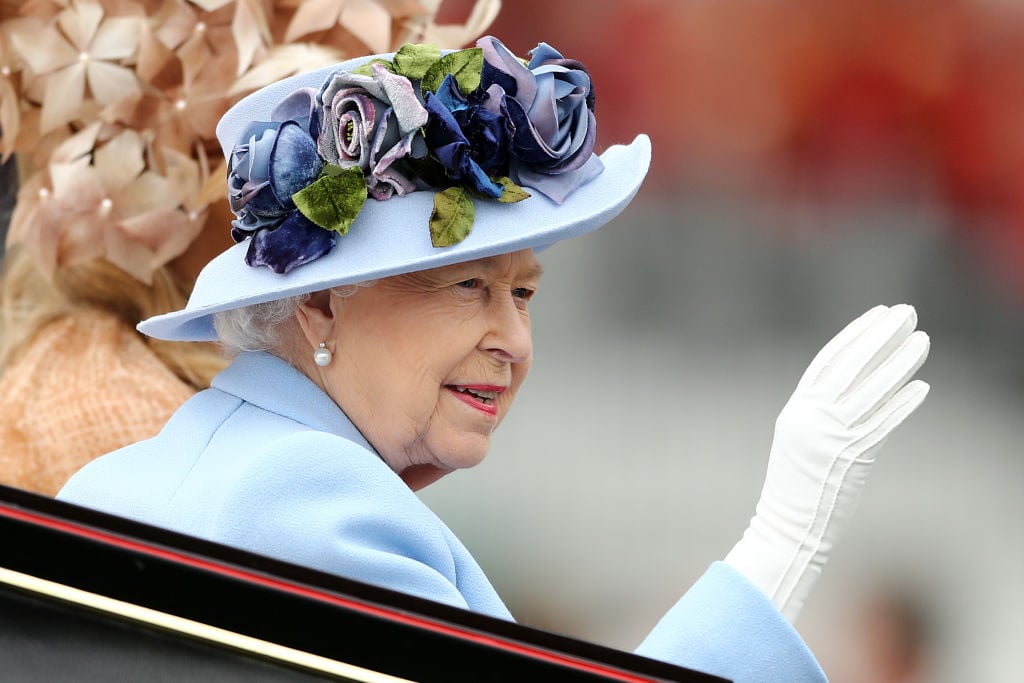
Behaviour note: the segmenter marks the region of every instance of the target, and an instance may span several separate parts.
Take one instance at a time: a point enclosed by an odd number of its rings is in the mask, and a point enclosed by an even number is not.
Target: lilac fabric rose
[[[335,74],[327,81],[319,97],[323,110],[323,127],[317,143],[318,149],[326,162],[343,167],[359,166],[366,177],[368,193],[376,199],[385,200],[394,194],[403,195],[416,189],[416,185],[410,174],[403,168],[402,160],[411,153],[417,132],[427,121],[428,115],[408,79],[391,73],[383,64],[375,63],[370,66],[371,76],[345,72]]]
[[[454,78],[450,75],[445,77],[436,93],[426,93],[425,103],[430,119],[425,131],[427,146],[444,168],[449,179],[485,196],[496,198],[502,195],[502,186],[491,180],[489,176],[505,175],[507,160],[507,136],[503,119],[486,108],[481,98],[472,102],[463,96]]]
[[[323,164],[317,152],[315,140],[312,133],[316,126],[313,110],[316,92],[308,88],[294,92],[273,110],[270,122],[253,122],[246,130],[233,150],[227,183],[230,207],[236,216],[231,234],[236,241],[241,241],[258,230],[275,227],[296,207],[290,196],[315,180],[321,171]]]
[[[496,38],[487,35],[476,43],[484,52],[484,66],[480,86],[488,91],[487,107],[507,120],[511,144],[510,175],[520,185],[531,187],[560,203],[576,188],[592,179],[604,169],[593,152],[596,141],[596,121],[593,113],[594,95],[589,74],[584,66],[575,60],[569,60],[543,42],[532,51],[532,60],[525,66]]]
[[[309,222],[296,208],[292,196],[317,179],[323,167],[315,141],[318,123],[314,107],[316,92],[311,89],[300,89],[290,95],[271,112],[271,122],[255,122],[248,127],[232,152],[228,180],[229,203],[237,218],[232,223],[232,237],[238,242],[251,238],[245,261],[251,266],[266,265],[280,274],[325,254],[334,246],[335,236]]]

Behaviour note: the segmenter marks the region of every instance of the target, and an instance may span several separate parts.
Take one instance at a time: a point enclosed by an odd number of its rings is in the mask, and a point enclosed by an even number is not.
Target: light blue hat
[[[541,43],[528,64],[516,58],[497,40],[486,36],[472,49],[443,54],[425,46],[408,46],[395,54],[364,57],[278,81],[242,99],[224,115],[216,131],[230,165],[229,194],[237,217],[232,230],[238,242],[202,269],[185,309],[143,320],[137,329],[152,337],[168,340],[215,341],[213,315],[219,312],[320,290],[532,248],[537,249],[595,230],[615,218],[634,197],[647,173],[651,151],[648,136],[639,134],[630,145],[614,145],[599,156],[594,154],[593,94],[586,69]],[[446,186],[454,188],[455,210],[434,200]],[[498,128],[500,143],[487,153],[479,149]],[[307,233],[321,246],[295,254],[296,241],[304,248]],[[326,192],[302,194],[327,175]],[[459,212],[468,205],[469,219]]]

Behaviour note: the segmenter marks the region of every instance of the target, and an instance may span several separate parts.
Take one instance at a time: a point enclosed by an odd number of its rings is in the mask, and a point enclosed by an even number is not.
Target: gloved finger
[[[916,330],[863,381],[853,387],[838,403],[838,413],[848,426],[855,427],[866,421],[881,406],[887,403],[916,373],[927,358],[930,346],[930,339],[924,331]]]
[[[832,364],[837,356],[848,346],[856,341],[862,333],[868,329],[876,320],[889,310],[887,306],[879,305],[870,309],[851,322],[827,343],[816,355],[803,374],[797,386],[798,390],[811,388],[817,384],[821,376]]]
[[[916,311],[911,305],[901,304],[890,308],[878,318],[852,343],[846,346],[837,356],[829,368],[820,378],[818,388],[826,394],[837,400],[844,396],[863,381],[901,346],[914,330],[917,323]]]
[[[855,451],[850,455],[865,462],[872,460],[875,452],[884,442],[888,435],[922,404],[930,389],[930,385],[922,380],[913,380],[903,387],[886,403],[871,414],[862,427],[865,435],[849,447]]]

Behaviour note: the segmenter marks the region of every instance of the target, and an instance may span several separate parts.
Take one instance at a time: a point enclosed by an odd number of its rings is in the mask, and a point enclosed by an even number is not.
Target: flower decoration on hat
[[[21,244],[44,273],[101,257],[148,284],[156,270],[184,252],[203,228],[209,204],[223,199],[226,168],[218,168],[219,145],[215,133],[216,122],[240,96],[297,73],[326,66],[368,51],[385,52],[410,41],[449,41],[462,46],[484,32],[500,9],[500,0],[475,0],[464,24],[436,24],[441,0],[261,0],[0,0],[0,162],[19,156],[20,188],[8,235],[8,245]]]
[[[601,160],[593,153],[596,137],[593,88],[586,68],[543,42],[532,51],[529,61],[518,59],[499,40],[487,35],[473,47],[444,54],[433,44],[406,44],[389,58],[376,58],[354,69],[331,72],[319,89],[296,89],[274,107],[267,121],[250,122],[231,151],[228,184],[229,199],[236,216],[231,233],[237,242],[250,239],[245,262],[283,273],[323,256],[346,234],[367,201],[390,201],[413,192],[434,191],[434,208],[425,225],[434,247],[443,248],[462,242],[473,228],[476,200],[512,203],[531,199],[531,190],[557,203],[602,171]]]

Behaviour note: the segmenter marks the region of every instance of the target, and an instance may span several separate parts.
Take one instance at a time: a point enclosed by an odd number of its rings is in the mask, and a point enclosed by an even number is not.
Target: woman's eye
[[[529,300],[533,295],[534,291],[528,288],[514,288],[512,291],[512,295],[518,299]]]

